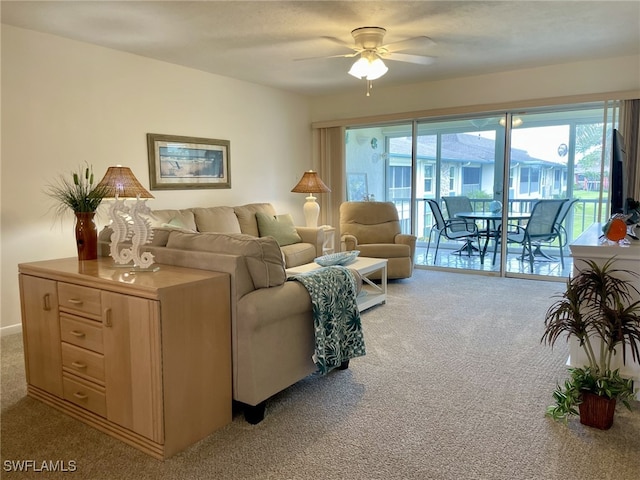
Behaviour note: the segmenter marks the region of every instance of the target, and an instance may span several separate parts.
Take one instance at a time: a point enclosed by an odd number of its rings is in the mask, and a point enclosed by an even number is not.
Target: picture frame
[[[347,173],[347,201],[364,201],[368,200],[368,192],[367,173]]]
[[[159,134],[147,133],[147,140],[150,186],[150,190],[173,189],[194,189],[231,188],[230,165],[230,141],[226,140]]]

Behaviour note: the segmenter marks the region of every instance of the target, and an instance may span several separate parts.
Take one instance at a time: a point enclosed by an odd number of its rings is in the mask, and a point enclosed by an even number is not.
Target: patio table
[[[485,221],[485,229],[480,232],[485,238],[484,246],[479,250],[481,263],[483,264],[489,240],[499,235],[499,231],[495,226],[495,222],[503,220],[503,212],[488,212],[460,212],[456,214],[456,217],[468,220],[478,221],[477,220]],[[530,217],[530,213],[526,212],[507,212],[507,220],[517,220],[519,221],[528,219]]]

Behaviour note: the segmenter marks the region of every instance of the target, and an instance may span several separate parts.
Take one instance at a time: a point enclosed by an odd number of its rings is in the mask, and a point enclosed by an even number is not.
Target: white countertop
[[[570,244],[571,256],[576,257],[609,258],[615,256],[620,259],[636,260],[640,262],[640,241],[634,240],[627,236],[628,244],[623,244],[611,242],[600,238],[603,235],[601,223],[594,223],[573,242]]]

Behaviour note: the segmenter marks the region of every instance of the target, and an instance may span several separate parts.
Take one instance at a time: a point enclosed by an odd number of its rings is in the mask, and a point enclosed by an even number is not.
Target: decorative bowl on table
[[[358,256],[360,252],[357,250],[352,250],[354,251],[349,251],[330,254],[318,257],[313,261],[323,267],[330,266],[340,265],[342,266],[347,265],[353,262]]]

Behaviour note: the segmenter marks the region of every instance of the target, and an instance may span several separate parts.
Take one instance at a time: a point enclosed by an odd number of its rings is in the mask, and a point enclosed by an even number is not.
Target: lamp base
[[[306,223],[306,227],[316,228],[320,210],[320,208],[315,198],[311,193],[310,196],[306,197],[306,203],[304,204],[303,211],[305,218]]]
[[[114,203],[110,209],[111,226],[112,232],[110,246],[110,254],[118,268],[126,268],[132,271],[142,271],[153,272],[158,270],[151,267],[154,257],[150,252],[141,252],[141,249],[153,238],[153,230],[150,223],[144,215],[151,215],[151,211],[146,205],[146,200],[141,200],[138,194],[135,204],[130,207],[126,206],[124,200],[120,200],[116,195]],[[119,248],[119,244],[130,239],[132,246],[125,248]]]

